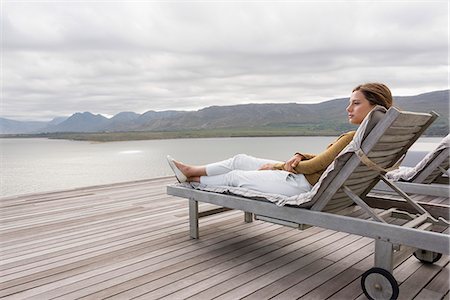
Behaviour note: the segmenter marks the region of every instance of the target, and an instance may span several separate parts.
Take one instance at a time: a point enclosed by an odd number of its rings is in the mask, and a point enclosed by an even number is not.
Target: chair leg
[[[375,267],[376,267],[384,269],[389,272],[392,273],[394,266],[394,260],[393,262],[394,254],[394,246],[392,243],[380,240],[375,240]]]
[[[363,273],[361,280],[361,284],[363,291],[367,298],[372,299],[397,299],[399,292],[399,286],[392,274],[393,270],[393,256],[394,248],[392,243],[380,240],[375,240],[375,267],[372,268]]]
[[[249,212],[244,212],[244,219],[246,223],[250,223],[253,222],[253,214]]]
[[[198,239],[199,237],[199,222],[198,205],[198,201],[191,199],[189,199],[189,213],[190,233],[190,237],[193,239]]]

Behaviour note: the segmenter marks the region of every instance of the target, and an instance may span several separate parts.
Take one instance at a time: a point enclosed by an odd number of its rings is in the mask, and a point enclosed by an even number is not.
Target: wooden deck
[[[173,177],[148,180],[5,198],[1,199],[1,265],[0,296],[9,299],[101,299],[105,298],[120,299],[240,299],[365,299],[360,286],[360,275],[373,265],[373,243],[371,239],[320,228],[312,228],[302,231],[259,221],[245,224],[242,212],[230,211],[202,218],[200,222],[200,240],[189,239],[187,200],[166,196],[165,186],[174,181]],[[413,257],[406,258],[393,272],[400,285],[400,299],[449,299],[449,257],[445,256],[435,265],[424,265]],[[448,203],[448,199],[435,199],[435,203]],[[199,209],[204,210],[212,207],[202,204]],[[352,214],[360,214],[355,208]]]

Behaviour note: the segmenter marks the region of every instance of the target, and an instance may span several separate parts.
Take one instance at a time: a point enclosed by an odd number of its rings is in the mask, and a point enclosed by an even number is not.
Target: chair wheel
[[[413,254],[417,259],[424,263],[432,264],[433,263],[437,262],[442,256],[442,254],[426,250],[418,249]]]
[[[367,298],[372,300],[379,299],[397,299],[399,294],[399,288],[398,284],[392,274],[386,270],[381,268],[374,267],[370,269],[363,274],[361,278],[361,284],[363,291]]]

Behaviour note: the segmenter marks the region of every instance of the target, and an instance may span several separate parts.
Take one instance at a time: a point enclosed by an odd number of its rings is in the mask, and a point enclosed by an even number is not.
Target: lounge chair
[[[393,181],[395,181],[397,186],[401,188],[404,192],[417,194],[421,194],[445,197],[449,197],[450,190],[449,181],[449,159],[450,133],[442,140],[434,150],[429,153],[413,167],[401,167],[386,174],[386,177]],[[374,187],[374,192],[388,190],[388,187],[381,182]]]
[[[434,183],[444,183],[448,184],[449,172],[449,156],[450,138],[450,134],[443,139],[436,149],[435,149],[420,162],[418,164],[414,169],[415,173],[409,180],[400,180],[406,182],[429,184]],[[446,175],[446,177],[442,176]]]
[[[393,107],[387,111],[378,108],[373,110],[360,126],[351,144],[342,151],[321,177],[310,193],[294,198],[281,199],[277,197],[264,198],[257,195],[252,198],[243,197],[248,191],[239,192],[237,188],[223,188],[222,193],[209,192],[207,187],[178,184],[167,186],[167,194],[189,199],[190,234],[192,238],[199,239],[198,216],[198,201],[244,211],[246,222],[251,222],[253,217],[299,228],[314,226],[375,238],[375,258],[374,267],[362,275],[362,288],[367,297],[375,299],[379,297],[396,298],[399,292],[398,285],[392,274],[395,263],[394,250],[399,245],[406,245],[405,250],[420,249],[415,256],[422,260],[431,262],[436,261],[442,253],[449,254],[449,235],[430,231],[434,224],[447,224],[445,220],[433,216],[407,196],[384,176],[387,169],[393,167],[405,154],[410,147],[437,117],[435,113],[422,113],[402,112]],[[381,178],[404,198],[417,215],[400,211],[393,208],[377,214],[363,199]],[[354,204],[359,205],[369,217],[365,219],[340,215],[338,212]],[[403,226],[390,224],[385,220],[389,217],[399,217],[407,220]]]

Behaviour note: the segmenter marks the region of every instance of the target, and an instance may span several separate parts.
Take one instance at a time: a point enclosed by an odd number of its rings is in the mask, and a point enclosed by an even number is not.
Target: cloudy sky
[[[388,84],[395,95],[411,95],[448,88],[449,7],[447,1],[217,1],[39,1],[3,0],[1,10],[2,56],[2,91],[1,116],[18,120],[49,120],[57,116],[67,116],[77,112],[89,111],[110,116],[126,110],[141,113],[150,110],[193,110],[212,105],[229,105],[243,103],[263,103],[288,102],[313,103],[349,95],[353,87],[362,82],[379,81]]]

